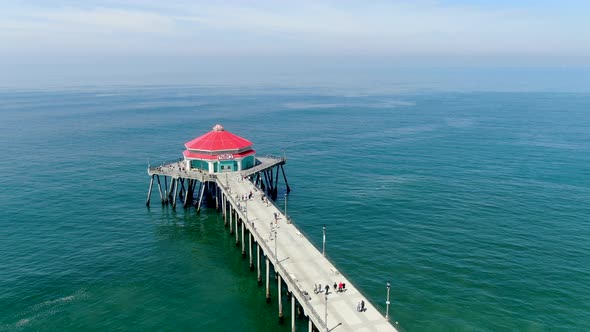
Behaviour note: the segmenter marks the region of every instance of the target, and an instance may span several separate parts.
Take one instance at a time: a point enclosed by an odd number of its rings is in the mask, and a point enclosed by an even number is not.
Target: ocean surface
[[[290,331],[290,324],[278,325],[276,301],[266,305],[263,288],[256,285],[256,273],[249,270],[216,211],[172,210],[153,201],[151,208],[144,207],[148,186],[147,165],[181,157],[184,143],[208,131],[219,122],[228,130],[253,141],[258,154],[287,155],[286,173],[292,189],[288,199],[290,217],[316,246],[321,246],[322,225],[327,224],[327,257],[381,310],[385,311],[386,281],[391,280],[391,316],[407,331],[588,331],[590,327],[590,93],[463,91],[360,91],[306,86],[212,86],[196,85],[138,86],[0,89],[0,331]],[[306,330],[306,321],[300,321],[300,330]],[[281,191],[277,204],[283,204]]]

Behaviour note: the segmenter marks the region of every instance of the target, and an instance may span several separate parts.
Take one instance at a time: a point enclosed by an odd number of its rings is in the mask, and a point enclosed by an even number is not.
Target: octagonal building
[[[211,131],[190,141],[185,144],[186,149],[183,153],[187,169],[204,171],[212,173],[231,172],[244,170],[256,166],[255,151],[252,149],[253,143],[246,139],[226,131],[222,125],[216,124]]]

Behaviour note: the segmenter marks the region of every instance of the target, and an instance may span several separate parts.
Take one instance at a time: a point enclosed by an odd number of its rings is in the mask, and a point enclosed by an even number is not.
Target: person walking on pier
[[[329,294],[329,290],[330,288],[328,284],[327,286],[326,284],[325,289],[326,294]]]

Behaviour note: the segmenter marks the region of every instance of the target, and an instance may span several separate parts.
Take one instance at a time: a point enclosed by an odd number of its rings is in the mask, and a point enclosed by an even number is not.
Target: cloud
[[[590,55],[590,36],[580,32],[590,30],[583,16],[564,9],[546,8],[532,4],[523,7],[497,6],[478,6],[440,1],[392,2],[317,1],[305,0],[298,2],[174,2],[170,4],[153,1],[128,1],[121,2],[103,2],[98,6],[63,2],[62,6],[46,7],[0,7],[0,42],[8,52],[77,53],[131,54],[236,55],[288,55],[299,54],[322,55],[436,55]]]
[[[155,40],[162,39],[173,34],[176,28],[175,22],[172,18],[156,13],[134,10],[129,10],[106,8],[99,8],[85,9],[69,8],[37,9],[28,10],[19,17],[0,20],[0,40],[8,50],[31,52],[73,54],[96,53],[107,53],[116,54],[118,50],[128,50],[138,47],[142,50],[150,50],[149,39]]]

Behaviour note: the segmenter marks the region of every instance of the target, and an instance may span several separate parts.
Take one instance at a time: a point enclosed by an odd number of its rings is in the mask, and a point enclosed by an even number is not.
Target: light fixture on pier
[[[324,223],[323,228],[323,243],[322,250],[322,254],[325,258],[325,252],[326,236],[326,226]]]
[[[390,281],[387,281],[387,292],[386,309],[386,315],[385,317],[388,322],[389,320],[389,315],[390,297],[390,288],[391,284]]]
[[[286,223],[289,223],[289,219],[287,211],[287,193],[284,194],[285,209],[285,213]]]
[[[274,233],[275,249],[275,259],[278,266],[279,262],[277,254],[277,244],[278,240],[276,227],[275,226]]]

